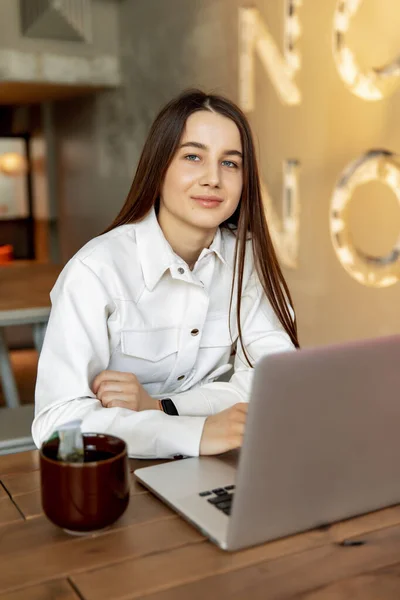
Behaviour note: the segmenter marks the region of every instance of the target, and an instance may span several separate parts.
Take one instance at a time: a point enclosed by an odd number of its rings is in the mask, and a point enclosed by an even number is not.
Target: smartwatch
[[[173,416],[178,416],[179,414],[174,403],[173,402],[170,398],[164,398],[166,399],[161,399],[160,402],[162,409],[166,414]]]

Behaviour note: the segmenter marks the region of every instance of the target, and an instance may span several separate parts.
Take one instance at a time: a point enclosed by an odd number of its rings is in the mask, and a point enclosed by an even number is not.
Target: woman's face
[[[239,130],[233,121],[217,113],[205,110],[192,114],[187,120],[184,132],[178,149],[166,173],[160,195],[160,218],[196,228],[209,231],[214,230],[234,213],[240,200],[243,182],[242,147]]]

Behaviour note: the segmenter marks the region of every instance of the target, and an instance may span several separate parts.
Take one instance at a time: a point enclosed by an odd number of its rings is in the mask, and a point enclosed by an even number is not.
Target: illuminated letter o
[[[400,205],[400,156],[385,150],[372,150],[362,156],[347,167],[343,172],[336,186],[332,197],[330,211],[330,230],[333,247],[340,262],[349,275],[363,285],[380,288],[393,285],[400,280],[400,236],[391,252],[386,256],[372,256],[365,253],[354,245],[348,223],[347,217],[349,205],[354,189],[363,184],[373,181],[382,182],[392,190]]]

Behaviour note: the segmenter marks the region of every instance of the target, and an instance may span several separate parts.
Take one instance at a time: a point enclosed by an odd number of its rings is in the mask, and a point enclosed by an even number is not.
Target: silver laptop
[[[244,441],[238,460],[230,453],[216,457],[189,458],[135,470],[137,479],[224,550],[235,550],[324,525],[400,502],[400,335],[389,337],[271,355],[260,360],[255,370]]]

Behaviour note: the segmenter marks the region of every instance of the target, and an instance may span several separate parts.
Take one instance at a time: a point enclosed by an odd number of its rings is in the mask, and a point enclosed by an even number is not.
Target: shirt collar
[[[223,237],[221,233],[221,229],[218,227],[215,235],[213,241],[209,247],[210,248],[204,248],[199,257],[199,261],[205,256],[211,253],[215,253],[216,255],[221,261],[224,265],[228,265],[224,256],[224,244]]]
[[[182,264],[183,261],[176,255],[167,241],[159,225],[154,208],[152,208],[148,215],[142,220],[135,224],[136,241],[145,284],[148,289],[152,291],[165,272],[174,265],[178,264]],[[223,254],[224,247],[223,238],[219,227],[209,248],[204,248],[200,255],[199,260],[211,253],[215,253],[223,264],[227,264]]]

